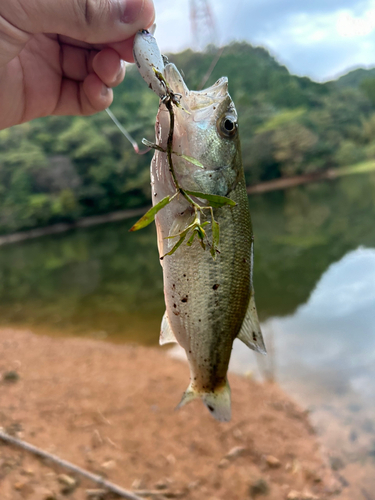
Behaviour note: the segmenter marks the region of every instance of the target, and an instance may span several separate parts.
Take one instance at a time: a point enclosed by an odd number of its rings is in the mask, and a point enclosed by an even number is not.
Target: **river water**
[[[269,351],[268,358],[257,357],[239,342],[235,342],[231,365],[233,371],[274,379],[307,408],[321,438],[328,447],[335,467],[344,478],[357,466],[361,466],[361,488],[375,489],[375,174],[364,174],[251,197],[249,201],[253,220],[255,239],[255,261],[254,280],[258,310]],[[164,311],[161,270],[156,249],[155,227],[151,226],[137,233],[127,232],[135,221],[129,220],[65,233],[0,248],[0,324],[25,326],[39,332],[86,336],[123,342],[128,341],[150,345],[157,344],[161,318]]]

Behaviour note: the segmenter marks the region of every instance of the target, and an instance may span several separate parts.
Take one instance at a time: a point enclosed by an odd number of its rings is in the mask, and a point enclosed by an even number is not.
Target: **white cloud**
[[[337,34],[342,37],[358,38],[365,37],[371,34],[375,29],[375,8],[370,8],[364,12],[362,16],[355,16],[349,11],[344,11],[339,13],[337,18],[336,27]]]
[[[375,250],[360,248],[349,253],[339,261],[332,264],[322,277],[310,297],[307,304],[300,307],[297,314],[307,317],[319,317],[328,318],[345,317],[351,314],[356,314],[364,309],[374,310],[375,302]]]
[[[233,40],[246,40],[251,43],[265,46],[271,50],[273,54],[293,72],[302,75],[306,75],[318,80],[328,79],[336,74],[354,66],[375,64],[375,0],[316,0],[312,2],[302,2],[298,0],[234,0],[230,3],[226,0],[211,0],[211,5],[216,21],[219,39],[223,44]],[[158,27],[156,36],[163,51],[178,51],[193,45],[190,24],[189,0],[179,0],[178,4],[165,0],[155,0]]]

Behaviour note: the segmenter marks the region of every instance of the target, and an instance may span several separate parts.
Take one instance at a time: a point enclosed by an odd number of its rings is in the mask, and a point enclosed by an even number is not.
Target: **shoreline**
[[[71,230],[109,223],[128,219],[137,216],[143,215],[150,207],[147,206],[138,208],[123,210],[100,215],[84,217],[74,222],[68,223],[59,223],[47,226],[8,234],[0,235],[0,247],[41,237],[56,234],[60,234]],[[322,177],[322,174],[310,174],[306,175],[274,180],[261,183],[247,188],[247,194],[258,194],[276,190],[280,190],[310,182],[314,182],[334,177]]]
[[[16,243],[44,236],[63,233],[73,229],[82,228],[113,222],[119,221],[142,215],[151,207],[147,206],[134,209],[130,209],[112,212],[107,214],[84,217],[74,222],[68,223],[59,223],[43,227],[2,235],[0,235],[0,246]]]
[[[74,229],[87,227],[119,221],[142,215],[151,207],[149,206],[132,209],[128,209],[112,212],[107,214],[84,217],[74,222],[68,223],[59,223],[43,227],[2,235],[0,235],[0,246],[16,243],[49,235],[60,234]],[[318,172],[296,176],[271,180],[247,187],[247,194],[261,194],[272,191],[283,190],[300,185],[329,180],[333,180],[343,176],[370,172],[375,170],[375,162],[366,162],[357,165],[326,170],[322,172]]]
[[[335,179],[342,175],[334,169],[330,169],[323,172],[319,172],[284,178],[280,178],[262,182],[253,186],[247,186],[247,194],[260,194],[268,192],[287,189],[293,187],[300,185],[317,182],[325,180],[330,180]]]
[[[110,481],[135,493],[147,490],[156,493],[151,497],[160,500],[167,498],[239,500],[267,492],[269,500],[292,498],[327,499],[340,490],[340,483],[324,457],[316,435],[309,422],[307,412],[302,409],[275,384],[263,383],[231,374],[233,416],[230,423],[221,423],[214,420],[200,401],[193,402],[178,411],[173,410],[189,380],[187,365],[168,356],[164,350],[131,345],[117,345],[84,339],[51,338],[28,331],[0,328],[0,370],[1,402],[0,425],[7,432],[92,472],[104,476]],[[0,487],[4,500],[39,500],[43,498],[60,498],[61,486],[58,479],[64,471],[14,447],[0,445],[0,462],[9,464],[0,479]],[[83,479],[74,489],[74,499],[87,500],[86,491],[94,486]],[[3,376],[13,372],[12,378]]]

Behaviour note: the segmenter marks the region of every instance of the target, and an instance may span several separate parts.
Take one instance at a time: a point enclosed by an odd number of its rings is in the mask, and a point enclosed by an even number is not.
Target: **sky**
[[[234,40],[246,40],[252,44],[266,47],[279,62],[286,65],[290,72],[302,76],[308,76],[317,81],[327,81],[356,67],[375,67],[375,0],[315,0],[311,2],[303,0],[208,0],[215,21],[218,45],[222,45]],[[154,0],[157,15],[156,19],[157,27],[155,35],[162,52],[176,52],[188,47],[194,47],[191,31],[189,11],[189,0]]]

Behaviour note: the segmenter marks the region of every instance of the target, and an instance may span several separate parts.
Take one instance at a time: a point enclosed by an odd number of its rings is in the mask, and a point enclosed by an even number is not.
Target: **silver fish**
[[[222,78],[209,88],[201,91],[189,91],[181,75],[173,64],[167,64],[164,69],[165,80],[174,93],[181,94],[181,107],[174,106],[175,123],[173,145],[173,165],[180,186],[185,190],[228,197],[236,203],[235,207],[224,206],[213,210],[214,217],[220,226],[220,251],[214,261],[208,250],[204,251],[196,238],[191,246],[182,243],[172,255],[166,255],[176,243],[176,236],[187,227],[194,217],[192,206],[181,194],[156,214],[155,219],[157,230],[159,252],[163,270],[166,311],[162,321],[160,343],[177,342],[185,349],[190,369],[190,385],[183,395],[179,407],[196,398],[201,398],[210,412],[217,420],[228,421],[231,417],[230,389],[227,379],[227,371],[234,339],[238,338],[254,351],[266,353],[256,310],[252,280],[253,268],[253,236],[241,156],[236,109],[228,93],[228,78]],[[152,200],[154,205],[176,192],[166,153],[156,149],[151,165]],[[156,140],[159,147],[166,150],[169,127],[169,114],[165,105],[161,103],[156,121]],[[201,222],[210,221],[209,211],[203,211]],[[211,225],[206,225],[208,240],[212,237]],[[198,160],[197,165],[187,161],[186,156]],[[201,205],[208,204],[205,200],[198,200]]]

